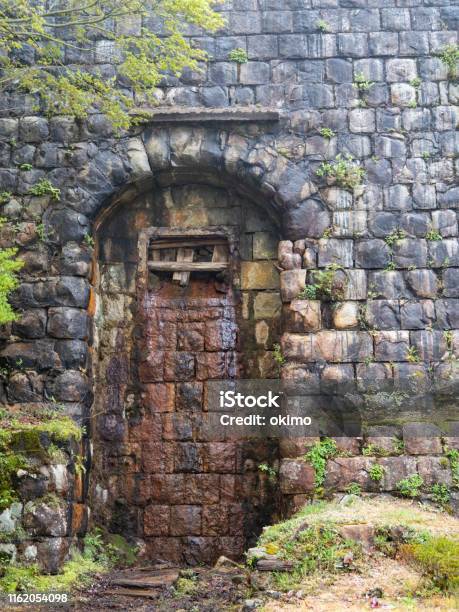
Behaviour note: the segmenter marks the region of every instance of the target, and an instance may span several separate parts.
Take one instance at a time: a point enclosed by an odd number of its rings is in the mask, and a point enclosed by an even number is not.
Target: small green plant
[[[439,56],[443,64],[447,67],[448,71],[448,77],[453,78],[457,77],[457,68],[459,61],[459,46],[456,44],[449,44],[442,48],[442,49],[438,56]]]
[[[49,180],[42,178],[34,185],[30,188],[28,194],[36,196],[41,196],[48,195],[54,200],[60,200],[61,190],[53,185]]]
[[[32,164],[28,163],[23,163],[19,165],[19,169],[22,171],[29,171],[33,169],[33,168]]]
[[[0,192],[0,205],[6,204],[7,203],[10,201],[12,195],[10,192],[4,191],[2,192]]]
[[[84,243],[89,247],[94,247],[95,242],[93,237],[88,233],[87,232],[84,236]]]
[[[276,470],[267,464],[266,463],[262,463],[258,465],[258,469],[259,471],[267,474],[270,479],[275,479],[277,475],[277,474]]]
[[[316,285],[310,284],[311,285],[306,285],[305,287],[299,295],[298,297],[301,299],[316,300],[317,298],[317,289]]]
[[[360,496],[362,492],[361,486],[357,483],[356,482],[352,482],[346,487],[345,491],[347,494],[352,495]]]
[[[332,129],[327,127],[324,127],[319,129],[319,132],[321,136],[327,139],[330,139],[336,135],[336,134]]]
[[[362,449],[362,454],[363,456],[367,456],[382,457],[387,456],[390,454],[388,451],[381,447],[377,445],[372,443],[367,443]]]
[[[396,270],[396,265],[394,261],[392,259],[386,266],[384,269],[386,271],[392,271]]]
[[[318,299],[324,301],[336,302],[342,300],[344,297],[346,285],[346,281],[338,277],[337,272],[342,268],[337,264],[331,264],[323,270],[313,271],[313,282],[307,285],[299,295],[299,299]]]
[[[355,163],[353,157],[350,155],[346,155],[338,154],[333,162],[323,162],[316,171],[317,176],[322,177],[326,177],[330,179],[339,186],[349,189],[354,189],[362,184],[362,182],[365,175],[365,171],[359,164]]]
[[[420,78],[419,77],[415,77],[417,78],[413,78],[410,82],[410,85],[415,88],[419,88],[422,82]]]
[[[36,231],[37,235],[40,240],[41,241],[45,241],[47,236],[46,231],[45,225],[42,222],[36,225]]]
[[[318,21],[317,19],[316,26],[317,28],[320,32],[325,33],[330,31],[330,25],[324,20],[323,19],[319,19]]]
[[[387,245],[391,247],[395,244],[404,239],[406,236],[405,232],[402,229],[398,228],[396,229],[395,229],[389,234],[384,239]]]
[[[427,232],[427,233],[425,237],[428,241],[441,241],[442,239],[442,235],[437,231],[439,230],[431,229]]]
[[[362,72],[360,72],[355,74],[353,86],[361,92],[366,92],[370,90],[370,89],[374,84],[374,83],[368,80]]]
[[[432,496],[433,501],[439,505],[444,508],[448,506],[450,502],[451,497],[451,493],[449,488],[446,484],[440,483],[436,483],[431,486],[430,492]]]
[[[413,346],[410,346],[407,350],[406,356],[406,360],[411,363],[419,363],[420,359],[420,358],[417,347]]]
[[[236,48],[232,50],[231,50],[228,56],[229,60],[239,64],[243,64],[248,62],[248,56],[246,51],[242,48]]]
[[[417,103],[416,99],[411,100],[408,104],[408,107],[413,109],[417,108]]]
[[[328,226],[324,231],[322,235],[322,238],[330,238],[332,235],[334,230],[333,226]]]
[[[311,463],[315,471],[315,485],[316,493],[320,491],[325,481],[327,461],[338,454],[338,450],[335,441],[330,438],[325,438],[313,444],[314,445],[305,456],[305,459]]]
[[[459,539],[455,539],[444,536],[431,536],[427,537],[425,542],[409,544],[405,544],[400,547],[400,552],[402,559],[406,559],[420,571],[426,580],[428,580],[432,586],[438,589],[442,592],[456,592],[459,588]]]
[[[276,343],[273,347],[273,356],[276,363],[280,366],[284,365],[286,361],[284,355],[283,357],[282,350],[280,344]]]
[[[369,471],[369,475],[372,480],[376,482],[380,482],[384,476],[385,470],[384,466],[377,464],[373,464],[370,469]]]
[[[421,158],[422,156],[423,160],[427,161],[431,156],[430,152],[426,151],[425,151],[421,153]]]
[[[449,461],[454,486],[459,487],[459,450],[455,449],[446,449],[446,457]]]
[[[396,484],[396,488],[403,497],[412,498],[419,497],[421,489],[424,483],[423,478],[418,474],[413,474],[402,480]]]

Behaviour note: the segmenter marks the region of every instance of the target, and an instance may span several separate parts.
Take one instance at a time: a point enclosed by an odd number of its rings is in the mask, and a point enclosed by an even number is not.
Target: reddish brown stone
[[[185,483],[185,502],[192,504],[217,504],[219,500],[219,483],[220,477],[216,474],[190,474],[186,476]]]
[[[161,561],[169,561],[178,565],[182,562],[182,543],[180,538],[176,537],[154,537],[146,539],[147,558],[153,563]]]
[[[203,382],[184,382],[177,384],[175,405],[177,410],[188,412],[199,412],[202,410],[203,396]]]
[[[354,455],[358,455],[360,452],[360,447],[361,439],[354,437],[335,437],[334,440],[339,451],[343,451],[350,454]]]
[[[208,537],[190,536],[183,539],[183,547],[182,552],[184,562],[188,565],[195,566],[203,563],[210,565],[215,562],[219,555],[219,539],[214,537]]]
[[[244,508],[242,504],[231,504],[229,507],[229,534],[239,536],[244,533],[244,526],[245,514]]]
[[[223,505],[205,505],[202,510],[202,533],[206,536],[212,536],[225,535],[228,531],[228,507]]]
[[[189,323],[185,326],[180,325],[178,332],[178,350],[183,351],[204,351],[204,323]]]
[[[240,536],[236,537],[224,537],[220,538],[220,554],[225,556],[233,560],[238,561],[242,556],[245,549],[245,542],[244,538]]]
[[[191,353],[182,351],[178,352],[166,352],[164,355],[164,380],[174,382],[193,380],[195,373],[195,358]]]
[[[142,445],[142,467],[145,472],[150,473],[162,472],[166,473],[170,473],[174,471],[174,463],[175,447],[174,443],[162,442],[155,443],[148,441]]]
[[[151,414],[143,417],[138,423],[131,425],[129,433],[130,441],[135,442],[139,441],[144,442],[152,443],[161,441],[162,435],[162,423],[160,414]]]
[[[314,489],[315,472],[313,467],[305,461],[299,460],[284,459],[281,463],[279,478],[279,482],[282,493],[290,494],[305,493]]]
[[[373,462],[370,458],[361,456],[357,457],[337,457],[327,462],[327,472],[325,482],[325,487],[342,491],[346,489],[350,483],[358,483],[364,490],[371,486],[371,480],[368,473]]]
[[[225,474],[220,476],[220,498],[222,502],[230,502],[234,501],[236,495],[235,491],[236,483],[236,476],[232,474]]]
[[[206,351],[219,351],[232,350],[236,348],[237,332],[237,327],[234,321],[225,318],[214,321],[206,322],[205,329],[205,345]]]
[[[436,426],[426,423],[409,423],[403,426],[403,437],[407,454],[418,455],[433,455],[442,453],[442,448],[440,434],[440,430]]]
[[[227,354],[222,352],[215,352],[211,353],[202,353],[197,355],[197,380],[218,379],[225,379],[227,372]]]
[[[178,505],[176,506],[172,506],[170,512],[170,531],[171,535],[179,536],[188,535],[201,535],[201,506],[183,505]]]
[[[168,535],[169,531],[170,513],[170,507],[162,505],[149,505],[144,510],[143,516],[144,534],[146,536],[155,536]]]
[[[141,383],[158,382],[163,381],[163,372],[164,354],[162,351],[150,352],[146,358],[146,359],[139,364],[139,379]]]
[[[179,473],[183,472],[188,473],[198,473],[204,471],[208,471],[203,469],[203,445],[187,442],[181,442],[176,444],[176,449],[174,461],[174,471]]]
[[[164,414],[162,419],[163,427],[163,440],[191,440],[193,435],[193,429],[192,422],[189,416],[183,413],[179,414],[174,413],[170,414]]]
[[[294,458],[304,456],[309,448],[317,441],[319,441],[319,437],[299,437],[297,438],[283,438],[279,440],[279,452],[281,458]]]
[[[164,320],[166,318],[164,312],[160,312],[158,315],[158,320],[149,321],[146,327],[146,342],[150,351],[169,350],[175,350],[177,343],[177,331],[175,323]]]
[[[174,407],[175,393],[174,384],[170,383],[158,383],[156,384],[146,384],[141,394],[142,400],[142,404],[148,411],[153,413],[164,412],[174,412]]]
[[[151,498],[155,501],[161,504],[182,504],[185,499],[184,495],[185,491],[185,480],[183,474],[155,474],[151,476]]]
[[[445,457],[421,456],[417,458],[417,470],[419,474],[423,479],[425,485],[429,487],[436,483],[441,483],[450,486],[452,483],[452,475],[448,460],[445,461]]]
[[[235,471],[236,465],[236,444],[229,442],[214,442],[205,445],[204,458],[205,471],[220,473],[231,473]]]
[[[396,490],[398,482],[417,472],[417,462],[416,457],[400,456],[398,457],[387,457],[378,459],[378,464],[384,467],[384,475],[381,483],[381,489],[385,491],[392,491]]]

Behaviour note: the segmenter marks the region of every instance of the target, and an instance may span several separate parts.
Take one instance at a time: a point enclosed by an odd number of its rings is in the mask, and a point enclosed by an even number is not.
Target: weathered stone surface
[[[331,220],[330,215],[323,204],[319,200],[310,198],[299,203],[298,205],[290,209],[283,215],[284,233],[292,240],[298,240],[306,237],[311,238],[320,238],[329,225]]]
[[[405,361],[407,357],[409,346],[409,333],[406,331],[382,331],[375,334],[375,357],[377,361]]]
[[[282,492],[288,494],[303,493],[312,491],[314,487],[315,472],[313,467],[308,463],[303,460],[284,459],[281,463],[279,475],[279,483]]]
[[[295,299],[290,304],[287,312],[285,315],[285,326],[288,331],[297,332],[309,332],[318,331],[321,327],[321,309],[319,301]]]
[[[256,295],[254,302],[254,315],[255,319],[261,319],[277,317],[281,314],[282,303],[278,294],[276,293],[267,293],[263,292]]]
[[[242,262],[241,269],[241,283],[242,289],[276,289],[279,285],[279,275],[272,262]]]
[[[289,270],[287,271],[281,272],[280,277],[281,297],[283,302],[288,302],[296,299],[301,292],[305,288],[306,282],[306,270]]]
[[[442,448],[440,436],[441,432],[437,427],[429,423],[408,423],[403,426],[403,438],[407,452],[414,455],[426,455],[439,454],[442,452]]]
[[[333,312],[333,323],[335,328],[340,330],[347,329],[352,329],[358,327],[359,319],[359,304],[356,302],[343,302],[336,307]]]
[[[88,335],[89,322],[87,313],[83,310],[68,308],[61,308],[50,308],[48,312],[48,323],[47,330],[50,336],[57,338],[80,339],[86,339]]]

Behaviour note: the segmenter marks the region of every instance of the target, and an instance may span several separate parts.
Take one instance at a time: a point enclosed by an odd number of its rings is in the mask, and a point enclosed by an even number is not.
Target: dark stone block
[[[382,240],[374,239],[374,240],[357,241],[355,248],[355,262],[358,267],[369,269],[378,269],[385,268],[390,261],[391,257],[389,246]]]
[[[37,339],[42,338],[45,334],[47,317],[46,316],[46,311],[42,309],[31,309],[23,312],[20,316],[19,320],[13,323],[13,333],[25,338]]]
[[[55,344],[55,350],[60,359],[62,367],[69,369],[77,369],[81,368],[84,369],[87,367],[88,359],[88,347],[86,342],[79,340],[58,340]]]
[[[48,397],[53,397],[56,401],[73,402],[79,402],[86,403],[90,398],[90,394],[91,388],[87,377],[81,372],[73,370],[65,370],[63,372],[51,375],[46,382],[45,389]]]
[[[299,203],[296,207],[290,207],[285,213],[283,217],[283,232],[286,238],[292,240],[304,239],[305,237],[314,238],[320,238],[325,230],[330,224],[330,215],[321,201],[312,198]]]
[[[56,338],[73,339],[86,339],[88,336],[88,330],[89,320],[87,312],[85,310],[62,307],[50,308],[48,312],[48,331],[49,335]]]

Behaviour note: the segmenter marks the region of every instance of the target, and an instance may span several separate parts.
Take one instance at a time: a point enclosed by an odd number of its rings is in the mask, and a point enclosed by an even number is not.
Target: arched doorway
[[[215,175],[213,179],[174,172],[160,178],[132,200],[125,198],[105,214],[97,229],[98,250],[94,350],[95,400],[92,411],[93,464],[91,471],[91,504],[94,520],[106,524],[110,530],[141,542],[146,557],[182,563],[211,562],[222,553],[236,558],[275,510],[276,501],[268,478],[258,470],[258,464],[277,462],[277,445],[268,441],[209,441],[195,436],[192,415],[205,409],[206,383],[212,379],[278,377],[278,368],[273,358],[273,348],[280,335],[281,305],[276,267],[278,232],[275,220],[238,188]],[[158,261],[167,262],[192,259],[195,263],[227,259],[228,269],[181,272],[155,266],[148,272],[142,262],[156,257]]]

